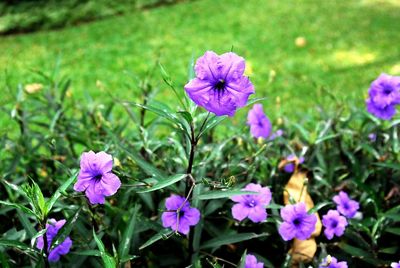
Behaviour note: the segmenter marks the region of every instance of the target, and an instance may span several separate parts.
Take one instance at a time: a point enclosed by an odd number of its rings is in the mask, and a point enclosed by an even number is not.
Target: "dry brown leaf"
[[[285,205],[290,204],[290,199],[294,199],[296,203],[303,202],[305,203],[308,210],[314,207],[314,204],[312,199],[308,192],[308,181],[306,172],[298,171],[297,164],[298,166],[298,158],[293,161],[295,164],[295,171],[285,187],[284,196],[284,201]],[[302,240],[294,239],[293,242],[292,247],[289,252],[292,256],[292,267],[297,267],[298,262],[307,262],[311,261],[315,254],[317,248],[315,238],[321,234],[322,224],[318,213],[315,213],[317,220],[316,227],[310,238],[307,240]],[[288,162],[282,161],[280,165],[284,166]]]

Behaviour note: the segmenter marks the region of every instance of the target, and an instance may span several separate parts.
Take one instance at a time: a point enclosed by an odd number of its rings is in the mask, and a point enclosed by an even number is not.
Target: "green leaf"
[[[203,243],[200,247],[201,249],[210,248],[218,248],[223,245],[231,244],[256,238],[263,237],[268,235],[268,233],[257,234],[255,233],[239,233],[237,234],[232,234],[222,235],[207,241]]]
[[[131,260],[138,258],[140,256],[134,255],[127,255],[123,257],[122,257],[120,261],[122,263],[124,263]]]
[[[199,138],[205,133],[213,128],[221,122],[227,118],[227,116],[215,116],[208,120],[206,124],[206,125],[203,129],[199,134],[198,136]]]
[[[85,250],[83,251],[71,252],[71,254],[86,256],[92,256],[101,257],[101,252],[98,250]]]
[[[137,217],[137,213],[139,209],[140,205],[136,204],[132,211],[132,213],[126,227],[119,245],[118,252],[122,263],[122,259],[129,253],[129,251],[131,245],[131,241],[135,227]]]
[[[169,186],[185,178],[186,178],[187,175],[185,174],[177,174],[160,180],[155,184],[151,187],[147,189],[140,191],[137,192],[140,193],[144,193],[153,191],[161,189]]]
[[[116,264],[115,259],[106,252],[103,242],[98,238],[96,234],[94,228],[93,230],[93,236],[99,249],[104,265],[105,268],[115,268],[116,266]]]
[[[327,202],[323,202],[319,203],[308,211],[308,214],[312,214],[317,212],[322,208],[328,206],[332,204],[332,202],[328,201]]]
[[[0,246],[3,246],[17,248],[25,252],[30,253],[39,253],[34,249],[21,242],[13,240],[0,239]]]
[[[338,246],[344,251],[349,254],[353,256],[359,257],[363,256],[360,259],[368,263],[378,266],[382,263],[376,259],[372,253],[366,251],[356,247],[351,246],[343,242],[340,242]]]
[[[23,212],[36,217],[36,218],[40,218],[39,217],[35,212],[28,208],[22,205],[20,205],[15,203],[11,203],[6,201],[1,201],[0,199],[0,204],[7,205],[5,206],[10,206],[18,209],[22,211],[23,211]]]
[[[385,229],[385,233],[386,232],[400,236],[400,227],[393,227]]]
[[[236,267],[241,268],[245,268],[246,257],[247,253],[247,248],[243,253],[240,260],[239,265]]]
[[[36,239],[41,236],[43,236],[43,235],[47,230],[46,228],[36,233],[31,239],[31,247],[33,248],[35,245]]]
[[[153,236],[142,245],[139,249],[140,250],[142,250],[147,247],[160,240],[160,239],[164,239],[164,240],[169,238],[174,232],[173,230],[168,229],[164,229],[160,231],[160,232]]]
[[[65,192],[68,187],[74,182],[78,174],[78,172],[77,172],[72,176],[65,182],[60,186],[52,196],[46,203],[46,214],[44,215],[48,215],[50,212],[53,206],[59,198],[60,197],[62,192]]]
[[[216,199],[225,198],[229,198],[233,196],[244,195],[250,195],[258,194],[260,193],[251,191],[233,190],[228,190],[226,191],[212,191],[196,196],[195,199],[204,200]]]
[[[80,210],[81,212],[82,207],[80,207],[73,215],[69,217],[69,218],[66,222],[60,229],[55,237],[53,238],[51,248],[50,247],[51,250],[57,246],[65,240],[70,233],[75,224],[75,223],[79,216]]]

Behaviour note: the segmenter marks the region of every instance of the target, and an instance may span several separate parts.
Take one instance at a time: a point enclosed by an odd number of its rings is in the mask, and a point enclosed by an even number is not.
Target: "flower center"
[[[334,221],[331,222],[331,228],[336,228],[338,224],[338,222],[334,220]]]
[[[392,91],[390,87],[385,87],[383,91],[384,94],[386,95],[390,95]]]
[[[252,200],[250,200],[247,204],[248,207],[254,207],[258,204],[257,203],[253,198]]]
[[[184,211],[182,210],[181,209],[178,213],[178,217],[181,218],[184,216]]]
[[[223,91],[225,87],[225,80],[221,79],[217,80],[219,81],[214,85],[214,88],[218,91]]]
[[[348,210],[350,208],[348,203],[347,202],[343,204],[343,208],[346,210]]]
[[[102,176],[102,174],[97,174],[99,175],[94,176],[94,180],[97,182],[101,180]]]
[[[293,223],[296,227],[300,225],[301,223],[301,219],[299,218],[295,218],[293,221]]]

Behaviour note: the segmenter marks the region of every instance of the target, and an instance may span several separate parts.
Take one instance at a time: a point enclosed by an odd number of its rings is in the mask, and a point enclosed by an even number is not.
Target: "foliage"
[[[245,251],[253,254],[268,267],[288,267],[291,261],[287,254],[290,244],[281,239],[276,228],[279,223],[279,205],[283,203],[283,189],[290,176],[278,169],[280,161],[292,152],[306,157],[302,168],[308,172],[308,191],[317,207],[313,209],[323,215],[334,205],[328,201],[340,190],[345,190],[361,203],[361,217],[351,220],[344,236],[336,240],[328,241],[322,236],[316,238],[318,249],[313,262],[315,266],[328,254],[348,262],[349,267],[373,267],[386,265],[398,260],[400,250],[397,242],[400,236],[399,155],[399,121],[381,122],[358,108],[351,108],[349,113],[339,110],[322,110],[317,120],[292,121],[286,118],[274,127],[284,130],[284,135],[273,140],[255,140],[251,138],[244,117],[237,116],[233,119],[215,117],[194,106],[173,83],[167,69],[161,68],[163,78],[177,93],[175,102],[155,101],[157,90],[152,71],[135,85],[144,92],[139,103],[131,99],[119,99],[110,90],[109,97],[101,102],[91,101],[87,106],[69,94],[70,80],[60,76],[58,70],[51,74],[39,73],[42,90],[29,94],[23,85],[8,89],[15,97],[8,113],[18,126],[18,132],[4,132],[0,141],[1,178],[0,237],[0,261],[4,267],[25,266],[31,263],[43,265],[43,254],[35,248],[35,239],[42,234],[47,217],[68,220],[54,240],[61,242],[62,238],[69,235],[73,241],[72,251],[60,259],[64,266],[121,267],[127,262],[136,267],[180,267],[191,262],[196,267],[206,266],[220,267],[228,262],[242,266]],[[123,184],[117,194],[109,198],[104,206],[89,206],[84,195],[73,191],[71,186],[79,169],[79,155],[87,150],[106,151],[113,155],[115,167],[113,172],[119,176]],[[202,216],[189,239],[162,227],[160,218],[165,200],[171,193],[182,194],[187,190],[187,182],[181,174],[186,174],[193,145],[192,129],[198,142],[191,173],[195,183],[190,204],[201,211]],[[273,200],[268,209],[269,218],[265,223],[257,224],[246,221],[238,223],[232,218],[230,210],[234,203],[228,199],[249,182],[257,182],[270,187]],[[369,138],[371,133],[376,134],[376,141]]]
[[[171,0],[120,0],[116,1],[96,0],[65,0],[61,1],[49,0],[51,1],[44,0],[34,1],[27,0],[23,1],[5,1],[0,4],[0,34],[11,34],[25,32],[31,32],[41,30],[55,29],[76,24],[95,20],[115,15],[121,15],[127,12],[131,12],[137,9],[165,4],[174,2]]]

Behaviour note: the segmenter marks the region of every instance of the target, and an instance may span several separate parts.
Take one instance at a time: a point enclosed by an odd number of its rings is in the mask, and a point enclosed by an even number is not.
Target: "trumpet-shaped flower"
[[[359,208],[359,203],[349,198],[348,194],[340,190],[339,194],[333,197],[333,201],[337,204],[337,210],[343,215],[348,218],[353,218],[357,212]]]
[[[248,77],[244,76],[245,64],[245,60],[241,57],[232,52],[225,53],[219,56],[215,52],[207,51],[204,55],[197,59],[195,66],[196,77],[190,81],[185,86],[185,90],[190,98],[198,105],[213,113],[218,116],[226,115],[233,116],[238,108],[245,106],[250,95],[254,93],[254,87]]]
[[[270,203],[272,195],[270,189],[267,187],[263,187],[258,184],[251,183],[241,190],[246,191],[258,192],[258,194],[249,194],[232,196],[231,200],[238,203],[232,207],[232,215],[236,220],[241,221],[247,218],[256,223],[264,221],[267,217],[266,206]]]
[[[307,213],[306,207],[305,203],[298,203],[291,205],[287,205],[283,208],[282,208],[280,213],[282,218],[284,221],[279,227],[278,231],[282,238],[286,241],[296,238],[300,240],[304,240],[309,238],[314,231],[317,221],[316,215]]]
[[[172,230],[177,231],[183,234],[188,234],[190,230],[190,226],[195,226],[199,222],[200,218],[200,213],[198,209],[190,207],[190,203],[183,197],[176,195],[171,195],[166,201],[165,205],[168,211],[162,213],[162,221],[163,227],[170,227]]]
[[[323,216],[322,223],[324,225],[325,229],[324,233],[326,237],[330,240],[332,239],[334,235],[338,236],[338,237],[342,236],[344,232],[346,227],[348,224],[346,218],[340,215],[338,211],[334,210],[329,210],[327,214]]]
[[[91,204],[104,204],[105,200],[105,196],[110,196],[115,194],[121,185],[119,178],[110,171],[112,171],[113,161],[112,156],[104,152],[95,153],[91,151],[82,154],[80,164],[80,170],[77,181],[74,186],[75,190],[80,192],[84,191]]]
[[[377,79],[372,82],[368,92],[369,93],[369,97],[366,102],[367,107],[367,111],[375,116],[384,120],[390,120],[394,116],[396,112],[395,105],[400,104],[400,77],[395,76],[391,76],[387,74],[382,73]]]
[[[252,136],[255,138],[267,138],[271,135],[272,125],[269,119],[265,114],[263,111],[263,106],[260,104],[255,104],[251,110],[249,111],[247,119],[247,123],[250,127],[250,131]]]
[[[61,255],[65,255],[69,252],[72,245],[72,241],[70,237],[66,237],[64,241],[50,251],[48,256],[48,260],[51,262],[56,262],[60,259]],[[46,225],[46,229],[47,229],[46,233],[47,241],[47,249],[50,250],[53,239],[64,224],[65,224],[66,220],[61,220],[57,221],[54,219],[50,219]],[[43,236],[40,236],[37,241],[37,245],[36,245],[38,249],[43,249],[44,245],[44,241]]]

